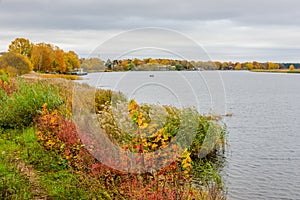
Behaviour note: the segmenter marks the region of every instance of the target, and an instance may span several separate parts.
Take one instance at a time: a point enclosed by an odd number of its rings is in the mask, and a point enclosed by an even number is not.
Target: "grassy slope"
[[[101,199],[110,199],[109,195],[95,183],[84,176],[80,174],[76,174],[73,170],[67,168],[61,163],[56,155],[45,151],[38,142],[35,135],[35,131],[32,127],[23,131],[7,131],[0,134],[0,199],[28,199],[37,198],[60,199],[90,199],[94,198]]]

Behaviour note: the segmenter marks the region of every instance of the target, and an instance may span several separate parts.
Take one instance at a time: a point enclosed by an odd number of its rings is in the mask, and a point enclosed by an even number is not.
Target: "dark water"
[[[229,145],[226,155],[226,165],[223,172],[228,192],[229,199],[300,199],[300,75],[294,74],[281,74],[238,72],[135,72],[131,73],[97,73],[87,75],[88,79],[80,82],[86,82],[94,86],[122,91],[130,98],[135,98],[141,102],[165,104],[172,104],[179,107],[194,106],[202,113],[233,113],[232,117],[224,119],[229,131],[228,137]]]

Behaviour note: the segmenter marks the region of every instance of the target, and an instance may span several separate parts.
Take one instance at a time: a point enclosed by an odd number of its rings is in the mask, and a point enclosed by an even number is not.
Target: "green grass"
[[[7,135],[3,133],[0,136],[0,155],[1,153],[0,160],[0,199],[29,199],[31,195],[30,190],[30,183],[26,179],[19,171],[15,163],[13,163],[13,160],[16,159],[15,155],[18,154],[19,148],[16,143],[10,141],[10,134]]]
[[[37,140],[35,130],[34,128],[28,128],[23,131],[17,130],[7,130],[0,134],[0,175],[0,199],[24,199],[41,198],[46,197],[52,199],[109,199],[110,197],[97,183],[80,174],[76,173],[61,162],[59,158],[55,153],[44,150]],[[25,168],[29,168],[29,171],[20,168],[20,163],[25,163]]]
[[[31,83],[21,79],[17,81],[18,87],[17,91],[10,95],[6,94],[5,90],[0,90],[0,127],[5,128],[19,128],[26,127],[32,124],[34,117],[41,111],[43,103],[47,103],[47,107],[51,110],[57,109],[61,105],[63,104],[63,100],[59,95],[57,87],[48,85],[41,82]]]

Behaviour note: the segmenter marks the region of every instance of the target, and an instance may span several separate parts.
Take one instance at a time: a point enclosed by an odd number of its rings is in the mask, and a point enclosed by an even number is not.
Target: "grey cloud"
[[[250,1],[240,0],[191,0],[187,1],[171,0],[155,0],[149,1],[127,0],[88,0],[82,1],[66,0],[62,1],[56,0],[0,0],[0,48],[3,49],[12,40],[16,37],[26,37],[36,41],[52,42],[66,48],[73,48],[83,55],[87,55],[99,43],[110,34],[116,34],[123,30],[142,27],[160,27],[178,30],[189,35],[199,42],[204,44],[214,59],[223,59],[236,57],[240,59],[265,59],[269,57],[275,59],[280,56],[280,52],[286,52],[280,57],[283,58],[296,60],[300,44],[300,13],[298,9],[300,2],[296,0],[261,0],[254,0]]]
[[[169,26],[184,27],[186,23],[201,21],[219,20],[226,19],[242,24],[255,25],[259,24],[266,25],[278,24],[285,25],[300,25],[300,20],[298,9],[299,3],[295,0],[281,0],[273,1],[267,0],[261,1],[255,0],[251,1],[235,0],[219,1],[221,0],[199,1],[194,0],[186,1],[170,1],[172,0],[160,1],[156,0],[150,1],[143,1],[131,0],[127,1],[119,0],[107,0],[95,1],[91,0],[83,1],[72,1],[68,0],[64,1],[53,0],[55,1],[31,0],[24,1],[18,0],[6,0],[1,3],[0,25],[15,27],[45,28],[58,29],[62,28],[67,29],[88,29],[127,28],[147,26]]]

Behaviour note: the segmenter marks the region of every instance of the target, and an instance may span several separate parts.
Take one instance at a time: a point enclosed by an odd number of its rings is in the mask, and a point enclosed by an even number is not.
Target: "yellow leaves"
[[[128,107],[128,111],[131,112],[133,110],[134,110],[138,109],[138,105],[135,100],[132,99],[129,103]]]
[[[159,146],[155,143],[153,143],[151,147],[153,149],[154,149]]]
[[[187,151],[189,150],[187,149],[186,148],[181,156],[181,164],[182,170],[183,170],[186,177],[187,178],[189,178],[189,174],[191,170],[192,164],[191,166],[192,161],[191,157],[190,159],[191,152]]]
[[[191,167],[191,164],[189,163],[184,163],[182,166],[183,169],[187,169]]]
[[[128,106],[129,115],[132,120],[137,124],[140,129],[144,129],[147,128],[148,124],[148,123],[145,122],[145,120],[144,115],[142,111],[139,107],[139,106],[136,102],[136,101],[132,99],[129,103]]]
[[[48,140],[45,145],[51,149],[52,149],[53,145],[56,143],[51,140]]]
[[[165,130],[165,128],[162,128],[158,130],[159,125],[157,124],[148,124],[149,120],[148,112],[147,108],[139,106],[136,101],[132,99],[129,103],[128,106],[128,110],[130,118],[138,127],[138,131],[137,132],[138,138],[133,138],[129,145],[124,146],[124,150],[130,149],[135,146],[139,145],[143,147],[143,151],[144,153],[153,151],[164,148],[168,145],[169,141],[169,137]],[[141,138],[147,135],[147,133],[149,134],[150,132],[152,135],[146,138]],[[156,133],[152,134],[154,131]]]

